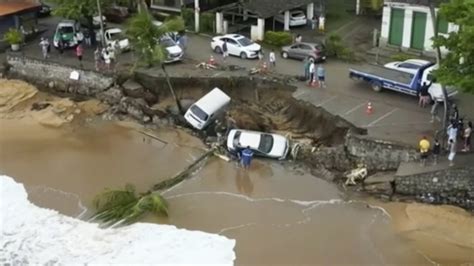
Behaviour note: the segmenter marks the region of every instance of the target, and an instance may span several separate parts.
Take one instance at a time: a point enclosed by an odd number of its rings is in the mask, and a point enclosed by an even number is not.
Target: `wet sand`
[[[379,204],[388,210],[392,219],[379,209],[370,207],[362,201],[346,201],[334,185],[275,161],[256,160],[248,173],[233,164],[215,158],[210,160],[194,177],[163,194],[170,202],[170,217],[164,220],[148,216],[146,220],[172,224],[180,227],[222,234],[237,240],[237,264],[255,263],[280,264],[403,264],[429,265],[431,259],[439,263],[461,263],[469,261],[474,248],[458,245],[467,241],[463,236],[473,227],[460,227],[456,224],[448,223],[444,226],[425,229],[420,226],[429,221],[433,221],[433,217],[416,217],[418,231],[402,229],[404,210],[409,205]],[[133,183],[139,191],[146,190],[161,179],[175,174],[201,153],[203,147],[200,141],[178,130],[166,129],[154,132],[162,141],[144,136],[128,126],[105,123],[76,127],[72,126],[55,129],[44,127],[33,121],[1,119],[0,124],[0,170],[24,183],[29,191],[31,200],[41,206],[57,209],[66,214],[76,216],[89,206],[94,195],[106,187],[120,187],[127,183]],[[433,237],[450,233],[459,232],[456,238],[432,241]],[[472,223],[472,217],[466,216],[466,222]],[[445,217],[451,213],[441,213],[440,217]],[[429,229],[429,235],[424,234]]]

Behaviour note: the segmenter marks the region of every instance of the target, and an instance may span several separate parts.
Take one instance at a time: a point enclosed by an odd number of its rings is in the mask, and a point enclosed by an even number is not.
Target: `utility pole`
[[[102,47],[106,47],[105,46],[104,30],[102,14],[101,9],[100,0],[97,0],[97,5],[99,18],[100,24],[100,34]]]
[[[195,32],[199,32],[200,30],[200,13],[199,0],[194,0],[194,4],[195,18]]]

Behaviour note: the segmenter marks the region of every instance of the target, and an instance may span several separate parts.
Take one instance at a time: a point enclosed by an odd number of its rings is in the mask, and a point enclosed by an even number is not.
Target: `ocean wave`
[[[178,229],[174,226],[139,223],[126,227],[102,229],[96,224],[86,222],[60,214],[56,211],[37,207],[28,201],[26,191],[23,185],[15,182],[12,178],[0,175],[0,226],[1,230],[0,249],[0,263],[16,265],[29,264],[46,264],[50,265],[61,264],[166,264],[197,264],[232,265],[235,257],[234,249],[235,241],[222,236],[203,232]]]

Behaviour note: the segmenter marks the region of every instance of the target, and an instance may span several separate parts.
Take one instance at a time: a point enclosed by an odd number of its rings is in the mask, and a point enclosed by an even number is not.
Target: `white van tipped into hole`
[[[224,111],[226,106],[230,103],[231,98],[217,87],[212,90],[192,105],[187,111],[184,116],[187,122],[195,128],[201,130],[210,124],[218,115]]]

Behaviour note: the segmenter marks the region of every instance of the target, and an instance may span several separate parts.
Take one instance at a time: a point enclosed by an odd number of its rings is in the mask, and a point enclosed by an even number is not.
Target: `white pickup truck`
[[[110,43],[114,48],[118,44],[122,52],[130,50],[130,43],[128,39],[124,34],[122,30],[118,28],[110,28],[105,30],[103,35],[105,40],[105,44],[108,46]],[[96,35],[97,40],[100,41],[102,40],[102,35],[99,30]]]

